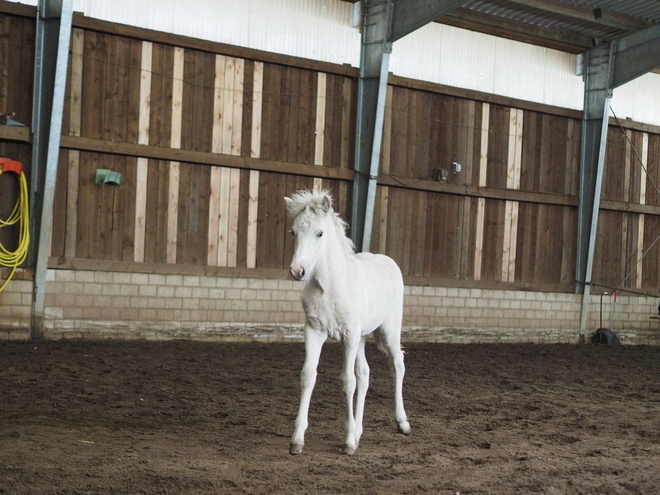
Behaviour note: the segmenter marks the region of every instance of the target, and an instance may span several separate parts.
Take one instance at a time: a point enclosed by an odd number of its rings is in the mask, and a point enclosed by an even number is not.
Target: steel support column
[[[33,303],[32,308],[31,337],[39,340],[43,335],[47,264],[50,250],[54,195],[60,142],[72,21],[73,0],[40,0],[37,11],[36,47],[32,129],[33,137],[31,180],[31,261],[35,266]]]
[[[389,63],[389,58],[393,42],[461,5],[468,0],[362,0],[362,36],[360,69],[358,89],[355,162],[355,173],[352,209],[352,238],[358,251],[368,251],[370,246],[379,165],[380,159]]]
[[[607,139],[610,101],[613,89],[660,66],[660,26],[655,26],[592,49],[584,55],[585,88],[580,175],[580,191],[578,221],[578,239],[576,269],[576,291],[583,294],[580,318],[579,341],[584,343],[587,324],[597,230]]]

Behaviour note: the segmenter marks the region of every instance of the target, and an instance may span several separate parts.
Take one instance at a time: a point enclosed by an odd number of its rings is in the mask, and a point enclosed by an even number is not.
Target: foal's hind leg
[[[404,407],[402,394],[403,384],[403,380],[405,372],[404,357],[400,342],[400,323],[396,323],[392,326],[384,324],[376,333],[379,348],[388,355],[394,379],[395,405],[395,419],[397,423],[399,432],[405,435],[410,434],[411,430]]]
[[[290,454],[298,454],[302,452],[304,445],[304,435],[308,425],[308,412],[312,393],[316,380],[318,364],[322,347],[326,339],[325,335],[307,326],[305,332],[305,348],[306,354],[304,363],[301,374],[301,396],[298,415],[295,424],[295,429],[290,442]]]
[[[370,370],[366,359],[365,350],[365,345],[366,337],[363,337],[360,342],[356,359],[355,370],[357,382],[355,416],[355,440],[358,445],[363,431],[363,417],[365,400],[369,384],[369,380]]]

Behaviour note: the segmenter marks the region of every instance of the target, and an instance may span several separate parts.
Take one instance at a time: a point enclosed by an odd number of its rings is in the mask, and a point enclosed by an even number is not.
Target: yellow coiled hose
[[[13,268],[9,277],[0,288],[0,292],[5,288],[14,275],[18,266],[19,266],[26,260],[29,246],[29,219],[28,196],[27,182],[24,173],[20,170],[11,169],[17,174],[20,188],[19,196],[13,209],[7,220],[0,219],[0,228],[19,223],[19,239],[17,249],[13,252],[8,250],[0,242],[0,266]],[[5,161],[4,166],[0,162],[0,174],[2,174],[8,163],[18,164],[14,162]]]

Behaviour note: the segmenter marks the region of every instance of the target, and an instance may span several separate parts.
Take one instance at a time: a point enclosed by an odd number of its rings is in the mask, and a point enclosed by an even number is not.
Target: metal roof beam
[[[614,64],[611,84],[611,88],[615,88],[624,84],[644,74],[660,67],[660,25],[656,25],[649,28],[631,34],[612,42],[614,47]]]
[[[393,42],[403,37],[428,23],[436,20],[443,15],[466,3],[468,0],[400,0],[393,3],[393,14],[391,30],[388,41]]]
[[[511,2],[523,6],[535,8],[542,11],[559,15],[577,20],[591,22],[602,25],[617,28],[628,31],[642,29],[651,24],[639,18],[607,10],[598,9],[598,18],[595,10],[579,7],[555,1],[545,0],[508,0]]]

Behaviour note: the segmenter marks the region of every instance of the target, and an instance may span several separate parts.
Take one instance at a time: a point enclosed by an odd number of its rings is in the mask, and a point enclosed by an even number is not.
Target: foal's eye
[[[323,235],[323,231],[319,231],[316,236],[317,238],[321,238]]]
[[[289,231],[294,238],[295,236],[295,232],[292,230]]]

